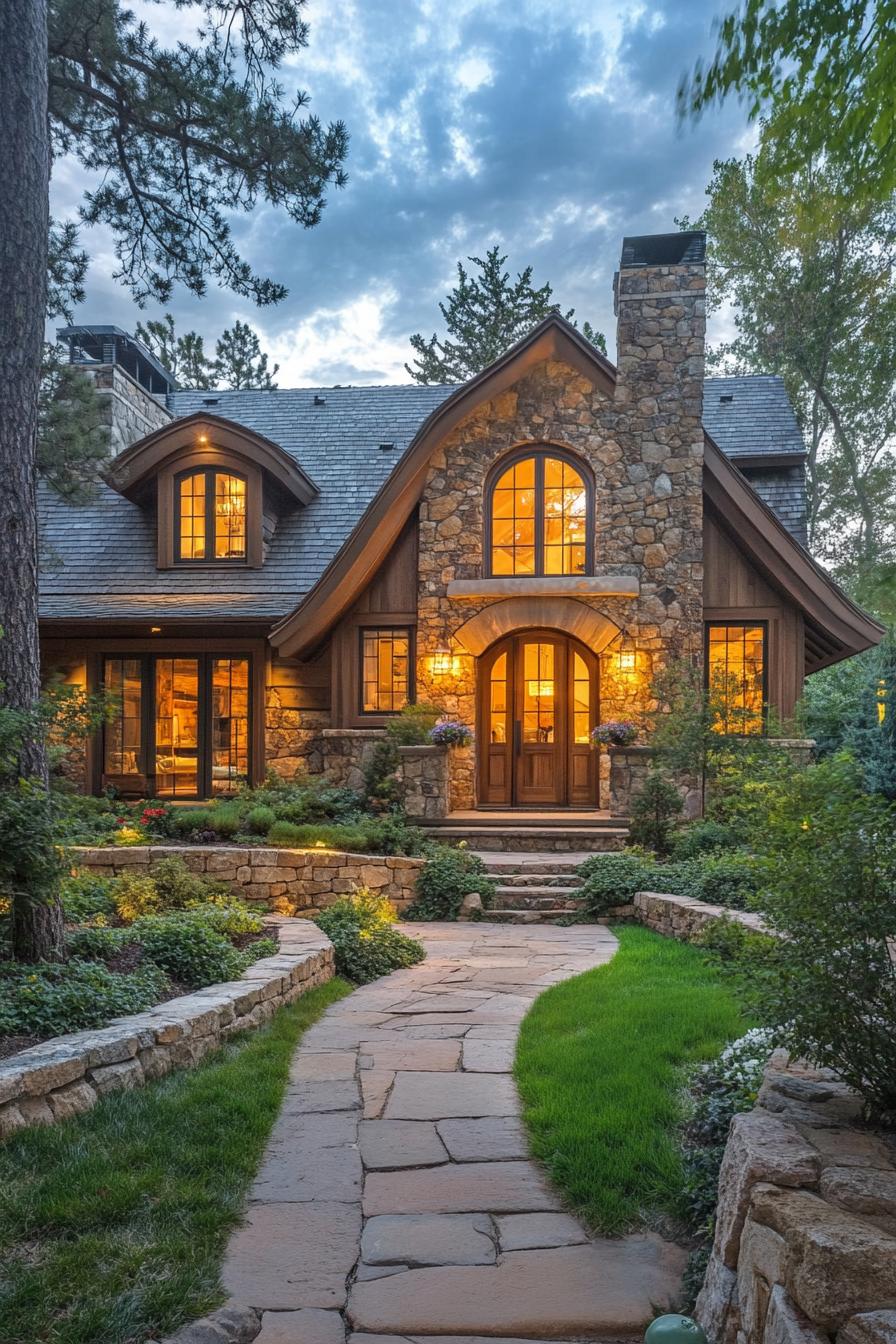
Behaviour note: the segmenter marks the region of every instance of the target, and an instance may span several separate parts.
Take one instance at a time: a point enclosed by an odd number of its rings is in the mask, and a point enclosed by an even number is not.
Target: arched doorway
[[[592,748],[590,734],[598,719],[598,667],[595,655],[577,640],[552,630],[528,630],[503,638],[480,659],[478,677],[478,798],[480,805],[530,807],[596,807],[598,754]]]

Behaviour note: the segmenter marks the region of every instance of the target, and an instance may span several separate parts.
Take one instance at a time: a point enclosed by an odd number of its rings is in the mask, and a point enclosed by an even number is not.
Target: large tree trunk
[[[39,384],[46,304],[49,162],[47,99],[47,0],[0,0],[0,259],[0,626],[0,705],[31,715],[40,694],[38,627],[38,557],[35,465]],[[14,954],[28,960],[59,957],[62,949],[62,914],[56,895],[38,875],[44,864],[36,863],[33,883],[21,871],[12,891]],[[47,755],[37,723],[26,732],[17,752],[17,769],[0,782],[4,790],[18,790],[21,778],[47,788]],[[15,855],[3,854],[7,869],[15,864]]]

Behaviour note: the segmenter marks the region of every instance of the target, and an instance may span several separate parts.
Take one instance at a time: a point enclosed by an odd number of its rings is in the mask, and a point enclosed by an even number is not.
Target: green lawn
[[[683,1175],[675,1131],[681,1116],[682,1066],[711,1057],[747,1027],[732,992],[696,949],[637,927],[617,928],[620,947],[611,963],[552,987],[534,1003],[523,1023],[517,1050],[515,1072],[533,1149],[571,1205],[595,1230],[614,1235],[678,1212]]]
[[[6,1344],[124,1344],[162,1336],[221,1302],[217,1275],[228,1234],[236,1221],[282,1099],[290,1059],[300,1034],[332,1003],[351,991],[346,982],[335,980],[312,991],[281,1012],[263,1029],[233,1041],[192,1070],[180,1072],[139,1091],[110,1096],[85,1116],[52,1128],[27,1131],[0,1147],[0,1338]]]

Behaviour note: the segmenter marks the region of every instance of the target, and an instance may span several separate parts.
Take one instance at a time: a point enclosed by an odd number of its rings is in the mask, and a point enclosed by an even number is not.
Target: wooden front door
[[[479,720],[479,802],[486,805],[543,808],[596,805],[597,753],[591,748],[590,733],[597,720],[597,670],[595,657],[576,641],[557,633],[533,631],[512,636],[496,645],[481,661]]]

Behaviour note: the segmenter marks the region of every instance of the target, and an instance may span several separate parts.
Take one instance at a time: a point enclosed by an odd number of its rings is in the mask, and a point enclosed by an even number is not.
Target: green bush
[[[160,911],[163,907],[162,900],[154,881],[150,876],[128,871],[113,879],[111,886],[111,894],[118,917],[126,923],[130,923],[142,916]]]
[[[387,723],[386,732],[388,740],[396,746],[419,745],[430,745],[429,733],[441,716],[443,711],[435,705],[425,702],[419,702],[405,705],[400,712]]]
[[[582,880],[581,895],[586,900],[586,912],[594,917],[604,916],[614,907],[629,904],[636,892],[643,890],[666,890],[659,875],[664,871],[655,861],[642,853],[624,852],[594,855],[580,865],[578,875]]]
[[[692,823],[677,832],[672,841],[671,856],[674,861],[696,858],[721,850],[736,848],[740,842],[731,829],[719,821],[701,820]]]
[[[0,963],[0,1035],[21,1033],[45,1036],[102,1026],[112,1018],[141,1011],[157,1002],[168,989],[168,980],[163,970],[155,964],[141,965],[136,971],[117,975],[100,962],[73,959],[65,963],[38,963],[31,965],[16,963]]]
[[[683,801],[678,790],[670,778],[662,770],[652,769],[648,774],[644,785],[632,801],[629,833],[631,844],[638,846],[645,846],[662,857],[670,850],[674,824],[683,811]]]
[[[160,897],[162,909],[180,909],[212,901],[228,901],[232,898],[228,883],[200,874],[193,873],[180,858],[173,856],[157,862],[149,873]]]
[[[274,823],[267,835],[268,844],[279,847],[312,849],[317,847],[348,852],[413,855],[420,852],[424,845],[424,838],[416,828],[406,826],[397,817],[373,818],[368,817],[351,824],[298,824],[282,820]]]
[[[692,943],[711,954],[739,975],[750,976],[759,972],[761,966],[774,950],[774,937],[752,929],[727,915],[723,915],[707,922],[691,939]]]
[[[201,808],[185,807],[172,810],[167,822],[172,838],[183,841],[192,839],[197,836],[201,837],[214,830],[213,808]]]
[[[257,958],[250,950],[238,951],[223,934],[210,927],[203,911],[159,915],[148,915],[136,921],[132,928],[132,935],[143,945],[145,956],[173,978],[189,988],[199,988],[219,982],[236,979]]]
[[[264,923],[262,917],[241,903],[234,902],[230,904],[208,903],[191,908],[188,912],[191,920],[202,924],[215,932],[232,939],[243,935],[258,933],[264,929]]]
[[[273,807],[266,805],[256,805],[249,809],[244,819],[245,828],[250,834],[266,836],[270,829],[278,819]]]
[[[705,902],[742,910],[750,908],[763,886],[764,878],[763,868],[752,855],[739,851],[723,852],[669,866],[678,873],[673,878],[676,894],[686,895]]]
[[[354,895],[341,898],[316,917],[315,921],[330,939],[334,947],[337,974],[363,985],[398,968],[410,966],[422,960],[426,953],[418,941],[407,936],[394,927],[394,916],[387,900],[362,887]]]
[[[84,960],[110,961],[116,957],[126,942],[133,942],[133,935],[129,929],[85,925],[67,931],[65,937],[66,949],[69,956]]]
[[[106,917],[115,913],[115,905],[111,893],[112,884],[110,879],[84,872],[64,878],[61,884],[60,892],[66,921],[72,923],[82,923],[97,916]]]
[[[464,896],[477,891],[481,895],[483,908],[491,908],[495,894],[495,884],[487,875],[484,863],[478,856],[465,849],[441,846],[427,861],[417,878],[415,901],[405,914],[407,919],[425,921],[457,919]]]

